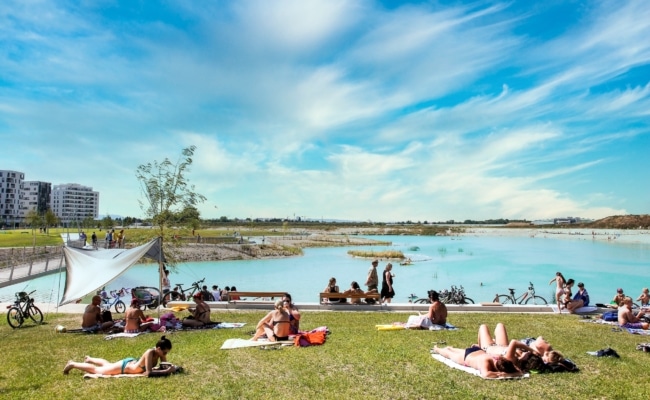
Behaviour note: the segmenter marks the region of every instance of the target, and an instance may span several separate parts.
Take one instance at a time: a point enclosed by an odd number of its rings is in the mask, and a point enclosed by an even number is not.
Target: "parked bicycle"
[[[111,307],[115,308],[116,313],[123,313],[126,311],[126,307],[125,303],[120,298],[127,295],[130,291],[130,289],[123,288],[119,290],[114,290],[110,291],[110,298],[107,294],[105,290],[100,291],[101,301],[101,306],[102,311],[108,311]]]
[[[169,301],[185,301],[193,296],[197,291],[199,292],[202,290],[201,287],[205,280],[205,278],[200,280],[192,283],[187,289],[183,289],[183,284],[176,284],[173,290],[165,295],[163,299],[163,306]]]
[[[439,298],[442,303],[447,304],[474,304],[474,300],[466,296],[463,286],[458,287],[453,285],[450,290],[444,289],[439,292]],[[424,298],[420,298],[412,293],[409,297],[409,301],[418,304],[429,304],[431,303],[428,297]]]
[[[14,329],[20,327],[26,319],[30,319],[37,324],[41,324],[43,320],[43,315],[40,309],[34,305],[34,299],[29,296],[36,291],[29,292],[31,293],[21,292],[16,293],[16,299],[13,305],[8,306],[7,319],[8,324]]]
[[[509,288],[509,294],[496,295],[493,301],[494,303],[509,304],[541,304],[545,305],[549,303],[542,297],[535,294],[534,286],[532,282],[529,282],[528,290],[518,297],[515,297],[515,289]]]

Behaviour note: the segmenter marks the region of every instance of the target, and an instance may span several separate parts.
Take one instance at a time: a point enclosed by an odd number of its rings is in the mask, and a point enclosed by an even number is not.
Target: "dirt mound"
[[[594,228],[624,229],[650,229],[650,215],[646,214],[644,215],[635,215],[613,216],[608,217],[598,220],[586,225],[587,227]]]

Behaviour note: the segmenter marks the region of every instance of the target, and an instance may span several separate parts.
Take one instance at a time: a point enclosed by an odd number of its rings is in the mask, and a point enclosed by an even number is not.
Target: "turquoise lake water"
[[[438,290],[455,285],[463,285],[467,295],[477,302],[493,301],[494,295],[507,293],[507,288],[515,288],[517,296],[527,289],[528,282],[532,280],[538,295],[545,297],[549,302],[553,299],[554,287],[547,284],[560,270],[565,277],[584,282],[593,302],[609,303],[617,287],[625,288],[625,293],[636,299],[643,287],[650,287],[650,245],[586,240],[568,240],[538,237],[489,237],[367,236],[381,241],[392,241],[392,246],[372,246],[305,249],[303,257],[259,260],[204,262],[179,264],[170,275],[172,285],[177,282],[188,284],[205,277],[208,285],[235,286],[241,291],[289,291],[296,302],[318,302],[318,293],[325,288],[330,277],[336,277],[342,291],[354,280],[363,285],[371,260],[353,258],[347,254],[348,249],[381,251],[387,249],[400,250],[413,260],[413,265],[403,266],[393,263],[395,302],[406,303],[411,292],[423,298],[430,289]],[[38,301],[56,302],[63,290],[65,277],[57,274],[1,289],[0,301],[10,301],[16,291],[36,289]],[[157,285],[157,266],[137,264],[109,285],[107,289],[126,287]],[[380,277],[386,262],[381,260],[378,269]],[[409,249],[419,247],[417,251]]]

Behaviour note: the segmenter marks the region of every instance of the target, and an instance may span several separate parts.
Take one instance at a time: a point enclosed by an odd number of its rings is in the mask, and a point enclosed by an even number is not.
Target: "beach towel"
[[[139,378],[144,377],[143,375],[135,374],[125,374],[111,375],[93,374],[87,373],[83,375],[84,380],[85,379],[89,379],[110,378]]]
[[[293,346],[294,344],[293,340],[273,342],[266,340],[260,340],[254,341],[246,339],[232,338],[225,341],[221,347],[222,350],[242,348],[258,347],[263,346]]]
[[[575,310],[575,313],[578,314],[592,313],[597,311],[598,309],[597,307],[589,306],[585,306],[587,307],[582,307]],[[552,305],[550,305],[551,308],[554,313],[559,313],[560,311],[556,303]],[[564,313],[569,314],[567,310],[565,309],[561,311],[564,315]]]
[[[115,338],[123,338],[123,337],[127,338],[131,338],[135,337],[139,335],[144,332],[132,333],[128,333],[120,332],[122,333],[118,333],[107,335],[103,338],[106,340],[111,340]]]
[[[628,332],[632,334],[643,335],[650,335],[650,330],[636,329],[629,328],[625,328]]]
[[[443,363],[452,368],[454,368],[482,378],[483,379],[516,379],[529,378],[531,374],[527,373],[522,376],[518,377],[509,377],[489,378],[485,378],[481,376],[480,371],[473,368],[458,364],[453,361],[446,358],[441,355],[436,353],[432,353],[432,357],[437,360]]]

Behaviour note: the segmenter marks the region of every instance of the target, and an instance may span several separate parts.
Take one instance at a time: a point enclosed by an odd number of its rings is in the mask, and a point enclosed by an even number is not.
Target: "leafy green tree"
[[[102,225],[105,230],[107,230],[113,227],[114,226],[114,222],[110,215],[106,215],[102,220]]]
[[[44,217],[45,223],[46,232],[49,233],[49,227],[57,225],[59,220],[58,218],[50,208],[46,212]]]
[[[35,210],[32,210],[28,211],[25,217],[25,222],[31,227],[33,238],[33,244],[35,247],[35,227],[38,226],[40,227],[42,224],[42,218]]]
[[[174,223],[179,214],[184,210],[188,210],[205,201],[206,197],[196,192],[194,185],[190,184],[189,180],[186,175],[190,172],[190,168],[196,146],[191,146],[182,150],[181,156],[175,164],[167,158],[160,162],[156,161],[141,165],[137,168],[136,177],[139,181],[144,199],[139,200],[140,206],[145,214],[159,230],[159,235],[165,243],[174,238],[174,234],[170,235],[167,231],[175,228]],[[173,262],[173,254],[168,254]]]

